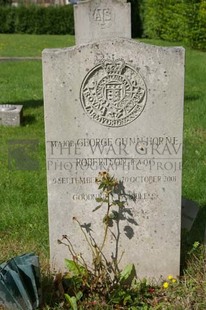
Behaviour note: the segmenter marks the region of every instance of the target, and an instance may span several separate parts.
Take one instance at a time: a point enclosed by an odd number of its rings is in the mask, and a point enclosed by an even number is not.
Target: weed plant
[[[108,310],[122,309],[127,310],[195,310],[202,310],[206,309],[206,299],[205,295],[206,291],[206,264],[205,247],[196,242],[187,254],[187,267],[179,278],[176,278],[172,275],[168,275],[164,282],[152,285],[147,283],[146,280],[139,281],[135,281],[129,286],[121,285],[121,281],[116,287],[112,287],[111,291],[116,292],[117,297],[116,301],[123,297],[128,304],[123,305],[115,303],[115,299],[111,300],[108,303],[102,300],[102,294],[95,294],[95,292],[88,297],[90,298],[83,298],[81,293],[71,300],[71,296],[68,297],[68,292],[62,284],[62,277],[57,274],[55,285],[50,287],[50,294],[52,291],[52,306],[47,305],[42,309],[46,310],[71,309],[83,310],[86,309],[92,309],[99,310],[103,309]],[[75,275],[71,271],[76,269],[72,268],[71,267],[69,275],[70,280]],[[75,303],[76,298],[78,302],[78,307]],[[63,297],[66,292],[66,301]]]
[[[65,260],[69,271],[63,279],[63,283],[66,288],[66,299],[73,310],[79,309],[77,305],[79,303],[83,309],[90,309],[92,305],[106,306],[118,304],[123,310],[125,306],[131,304],[136,307],[141,301],[139,297],[139,285],[135,281],[135,274],[134,265],[127,265],[123,271],[119,271],[119,263],[122,256],[118,257],[112,255],[111,261],[107,260],[104,250],[109,234],[113,235],[118,245],[119,236],[111,232],[115,221],[117,228],[119,225],[119,219],[124,209],[126,201],[122,200],[123,196],[120,191],[118,181],[107,172],[100,172],[96,179],[100,192],[100,197],[96,198],[98,205],[93,211],[94,212],[101,208],[106,209],[106,213],[103,219],[104,226],[104,230],[102,234],[102,241],[98,245],[94,236],[83,227],[76,217],[72,219],[78,224],[80,230],[92,253],[92,258],[91,267],[85,262],[83,254],[76,252],[75,247],[68,236],[63,236],[63,239],[58,242],[67,245],[72,260]]]

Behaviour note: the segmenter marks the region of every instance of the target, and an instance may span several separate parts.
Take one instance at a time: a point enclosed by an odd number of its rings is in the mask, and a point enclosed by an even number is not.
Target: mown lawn
[[[48,267],[48,232],[47,209],[46,171],[45,162],[44,119],[42,81],[42,67],[40,61],[28,61],[10,62],[0,62],[0,104],[24,104],[24,114],[23,125],[17,128],[5,127],[0,127],[0,252],[0,262],[5,260],[15,255],[33,251],[37,253],[40,257],[42,268],[46,274]],[[205,187],[206,173],[206,90],[205,86],[206,66],[206,53],[186,48],[186,63],[184,129],[183,176],[182,194],[186,198],[197,202],[203,215],[206,208],[206,191]],[[41,56],[41,51],[45,48],[67,47],[74,44],[74,36],[62,36],[10,35],[0,34],[0,57],[11,56]],[[37,165],[34,170],[20,170],[12,160],[16,160],[14,153],[15,145],[22,147],[22,140],[30,141],[32,146],[32,156]],[[201,300],[198,307],[186,308],[184,303],[178,308],[158,308],[162,309],[206,309],[205,301]],[[164,45],[172,45],[167,42],[143,40],[148,43]],[[202,269],[198,273],[198,281],[205,285],[205,275],[201,277]],[[201,215],[197,226],[204,227],[206,219]],[[189,289],[186,284],[178,288],[183,294]],[[202,238],[198,233],[190,239]],[[202,290],[199,295],[203,299]],[[187,237],[188,244],[191,240]],[[191,300],[195,300],[193,294]],[[38,141],[37,150],[35,145]]]
[[[42,50],[45,48],[60,48],[69,46],[74,45],[75,41],[74,36],[66,35],[42,35],[12,34],[6,35],[8,34],[0,34],[0,57],[28,57],[41,56]]]

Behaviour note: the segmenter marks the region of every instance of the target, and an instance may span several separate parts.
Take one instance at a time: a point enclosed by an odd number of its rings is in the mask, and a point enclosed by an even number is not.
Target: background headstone
[[[12,105],[7,104],[3,105],[0,105],[0,125],[9,126],[20,126],[22,120],[23,112],[23,106],[21,105]]]
[[[99,171],[106,170],[123,182],[124,192],[131,198],[120,223],[119,255],[124,251],[120,267],[134,262],[138,277],[156,278],[165,277],[169,274],[178,275],[180,263],[181,197],[181,177],[184,81],[184,48],[169,48],[158,47],[124,39],[116,39],[62,49],[48,49],[43,51],[43,62],[47,171],[51,260],[53,269],[64,269],[64,259],[70,256],[66,248],[56,242],[63,235],[67,235],[74,244],[77,251],[83,253],[86,260],[91,259],[88,247],[78,227],[72,218],[76,217],[83,224],[90,224],[98,243],[102,238],[102,221],[104,210],[92,211],[97,204],[95,199],[99,194],[94,180]],[[109,258],[115,251],[115,240],[110,234],[106,254]]]
[[[75,28],[75,39],[77,45],[96,41],[101,40],[121,37],[126,38],[131,38],[131,18],[130,3],[126,3],[126,0],[93,0],[91,1],[83,1],[74,6]]]

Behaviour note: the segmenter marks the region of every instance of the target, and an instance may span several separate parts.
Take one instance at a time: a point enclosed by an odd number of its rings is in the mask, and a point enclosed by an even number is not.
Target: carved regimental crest
[[[131,65],[125,63],[121,58],[117,60],[105,60],[88,72],[81,85],[80,96],[82,105],[88,116],[102,125],[112,127],[117,127],[124,126],[130,123],[140,116],[146,104],[146,86],[142,77]]]

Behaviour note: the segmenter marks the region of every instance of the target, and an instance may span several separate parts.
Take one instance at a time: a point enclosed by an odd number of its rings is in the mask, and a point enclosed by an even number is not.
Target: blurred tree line
[[[140,0],[143,10],[142,20],[143,26],[143,30],[142,35],[149,38],[166,40],[171,41],[182,41],[194,48],[206,50],[206,0]]]
[[[12,1],[13,0],[0,0],[0,6],[2,6],[11,5]]]
[[[192,47],[204,50],[206,50],[206,0],[128,0],[131,4],[132,34],[132,38],[137,38],[145,37],[155,39],[159,39],[171,41],[182,41]],[[27,6],[20,5],[19,7],[15,7],[11,6],[11,0],[0,0],[0,33],[24,33],[47,34],[74,34],[73,5],[59,6],[54,6],[44,7],[35,5]]]

